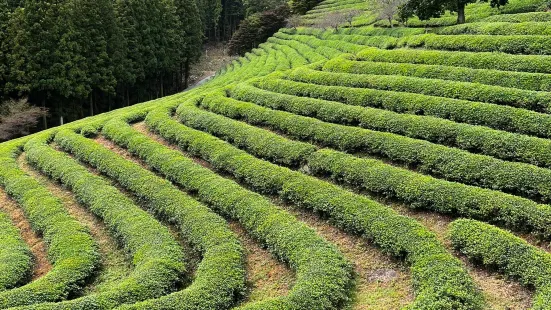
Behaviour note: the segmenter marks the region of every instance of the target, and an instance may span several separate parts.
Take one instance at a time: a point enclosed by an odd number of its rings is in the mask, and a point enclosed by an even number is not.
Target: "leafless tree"
[[[31,129],[35,127],[38,123],[40,118],[47,115],[47,111],[42,108],[30,105],[26,99],[19,100],[11,100],[4,103],[0,104],[0,141],[7,140],[29,134]]]
[[[390,27],[393,27],[393,21],[395,14],[397,14],[400,7],[400,6],[404,5],[407,1],[408,0],[375,0],[376,4],[377,10],[379,14],[378,18],[383,19],[385,19],[389,21]]]
[[[287,20],[287,27],[295,29],[301,25],[302,23],[301,17],[298,15],[291,15]]]
[[[328,13],[321,19],[317,21],[315,25],[320,28],[326,29],[331,28],[337,30],[340,25],[347,23],[351,26],[353,18],[361,14],[363,12],[360,10],[348,10],[350,11],[339,12],[337,11]]]

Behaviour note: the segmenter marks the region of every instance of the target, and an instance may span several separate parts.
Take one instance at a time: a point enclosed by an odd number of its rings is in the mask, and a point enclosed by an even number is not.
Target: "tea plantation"
[[[0,144],[0,309],[438,309],[551,309],[551,112],[551,12],[543,11],[544,0],[514,0],[497,10],[482,2],[467,6],[465,24],[455,25],[456,17],[450,14],[424,21],[412,17],[405,26],[393,27],[379,19],[364,0],[325,0],[301,18],[304,26],[280,30],[268,41],[218,72],[215,78],[204,85],[176,95],[114,111]],[[251,243],[291,275],[287,287],[270,294],[256,289],[279,275],[273,269],[262,275],[251,264]],[[335,29],[316,26],[330,13],[360,10],[364,13]],[[48,258],[42,266],[38,262],[40,253]],[[39,241],[30,244],[28,234]]]

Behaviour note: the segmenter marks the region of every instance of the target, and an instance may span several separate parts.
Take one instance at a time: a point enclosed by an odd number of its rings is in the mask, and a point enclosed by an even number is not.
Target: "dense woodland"
[[[48,111],[36,129],[44,128],[152,99],[186,89],[191,65],[200,57],[203,43],[229,40],[243,18],[261,11],[273,9],[282,2],[259,0],[154,0],[0,0],[0,100],[6,103],[26,97],[32,106],[41,107]]]

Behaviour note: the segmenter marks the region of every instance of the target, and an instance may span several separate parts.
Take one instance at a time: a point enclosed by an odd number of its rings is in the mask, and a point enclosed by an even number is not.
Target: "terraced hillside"
[[[361,0],[326,0],[302,18],[305,27],[282,30],[259,47],[220,71],[211,82],[187,92],[86,119],[0,145],[0,308],[35,309],[420,309],[551,309],[551,159],[551,12],[538,11],[544,0],[513,0],[499,11],[484,3],[467,6],[467,24],[456,26],[452,15],[426,21],[411,19],[405,27],[390,28]],[[328,12],[361,10],[365,13],[334,31],[314,27]]]

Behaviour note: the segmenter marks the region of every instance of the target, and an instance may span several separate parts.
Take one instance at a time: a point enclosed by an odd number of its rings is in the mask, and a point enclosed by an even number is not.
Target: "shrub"
[[[442,28],[437,30],[436,33],[444,35],[456,35],[460,34],[485,35],[551,35],[551,25],[546,23],[536,22],[513,23],[503,22],[479,22],[477,23],[471,23]]]
[[[44,241],[48,246],[48,256],[53,265],[52,269],[44,276],[28,284],[0,293],[0,307],[4,308],[58,301],[66,298],[70,295],[78,292],[82,287],[85,280],[91,276],[96,269],[99,261],[99,256],[96,245],[85,227],[69,215],[61,201],[50,193],[47,188],[21,170],[16,162],[15,157],[20,154],[20,149],[25,140],[17,140],[1,145],[0,150],[0,183],[9,195],[16,200],[34,229],[37,233],[41,234]],[[51,134],[46,132],[38,136],[48,138]]]
[[[275,206],[266,198],[242,188],[235,182],[220,176],[183,155],[152,140],[128,126],[123,127],[106,130],[108,137],[138,156],[173,182],[179,184],[188,191],[196,192],[200,200],[224,214],[238,220],[252,236],[264,242],[274,254],[290,264],[296,271],[296,282],[288,295],[242,306],[238,309],[334,309],[340,306],[348,299],[351,277],[351,267],[337,249],[318,236],[314,231],[285,211]],[[175,138],[179,131],[171,125],[174,121],[165,122],[165,118],[169,118],[166,110],[163,108],[150,113],[147,118],[147,124],[156,124],[155,128],[165,136]],[[220,153],[214,152],[210,156],[217,157]],[[118,131],[116,135],[111,134]]]
[[[110,309],[123,303],[130,303],[162,296],[172,291],[179,280],[184,270],[183,255],[177,242],[173,238],[167,228],[163,226],[145,211],[134,205],[132,201],[101,177],[93,174],[66,154],[55,150],[47,145],[49,136],[39,136],[26,143],[25,148],[28,161],[55,180],[58,180],[70,188],[80,202],[87,206],[93,213],[102,218],[105,223],[121,241],[131,257],[134,269],[130,275],[112,288],[103,292],[89,295],[60,303],[40,304],[31,309]]]
[[[292,95],[335,101],[355,106],[361,106],[377,108],[402,113],[431,116],[444,119],[448,119],[454,122],[485,126],[496,129],[547,138],[551,136],[551,115],[507,106],[484,103],[480,103],[455,99],[429,96],[418,94],[368,89],[362,89],[339,86],[322,86],[279,79],[277,75],[254,82],[254,85],[262,89]]]
[[[427,173],[450,180],[536,198],[548,201],[551,196],[551,170],[522,163],[507,162],[484,155],[474,154],[461,150],[389,133],[378,132],[360,128],[327,123],[316,119],[295,115],[287,112],[271,110],[251,103],[238,101],[230,98],[218,97],[217,101],[206,98],[200,102],[201,106],[213,112],[237,119],[242,119],[254,125],[266,126],[296,138],[314,142],[322,146],[328,146],[349,152],[364,152],[385,157],[395,162],[416,167],[420,172]]]
[[[79,160],[86,162],[117,181],[147,204],[151,211],[176,224],[186,239],[201,252],[202,259],[195,274],[193,283],[185,289],[160,298],[146,301],[124,308],[141,309],[158,309],[168,306],[180,309],[211,309],[230,308],[235,302],[236,297],[242,295],[244,290],[245,272],[243,264],[243,252],[236,235],[230,230],[224,219],[216,215],[205,206],[185,194],[169,182],[144,169],[138,165],[125,159],[106,148],[69,130],[63,130],[56,135],[55,142],[64,149],[74,154]],[[105,124],[104,131],[117,138],[128,134],[128,124],[122,120],[114,119]]]
[[[367,73],[383,75],[393,75],[412,76],[422,78],[433,78],[447,80],[467,82],[522,89],[537,91],[551,91],[551,78],[548,74],[524,72],[504,71],[488,69],[474,69],[465,67],[461,67],[438,65],[432,65],[401,63],[375,62],[369,61],[356,61],[351,57],[340,57],[329,60],[323,66],[323,71],[353,73],[358,74]]]
[[[348,105],[337,102],[275,93],[260,89],[251,85],[241,84],[229,89],[230,97],[240,100],[255,103],[262,106],[277,110],[281,110],[305,116],[316,118],[326,122],[356,126],[373,130],[391,132],[401,135],[456,147],[475,153],[480,153],[502,159],[523,162],[545,167],[551,167],[551,155],[549,151],[551,147],[551,141],[544,139],[495,130],[486,127],[464,124],[428,116],[421,116],[409,114],[401,114],[385,110]]]
[[[394,50],[384,50],[373,48],[367,48],[357,54],[358,60],[364,60],[386,62],[440,65],[459,67],[465,67],[477,69],[489,69],[509,71],[520,71],[536,73],[551,73],[551,57],[544,55],[514,55],[501,53],[483,52],[478,53],[470,52],[447,51],[425,50],[400,49]],[[516,44],[521,45],[517,41]]]
[[[516,89],[474,83],[412,77],[364,74],[337,73],[320,71],[305,67],[301,67],[290,72],[286,77],[292,80],[311,84],[331,86],[344,86],[358,88],[364,88],[394,91],[404,93],[416,93],[430,96],[434,96],[479,102],[493,103],[527,109],[545,113],[551,110],[551,97],[548,93]]]
[[[26,282],[30,277],[32,270],[33,263],[32,260],[32,255],[29,248],[20,235],[19,231],[7,214],[0,212],[0,236],[3,236],[0,240],[0,291],[2,291],[13,288]]]
[[[405,254],[406,260],[410,263],[417,297],[411,307],[416,308],[431,307],[438,304],[455,309],[478,309],[482,307],[482,298],[472,281],[457,259],[448,254],[436,236],[414,220],[399,215],[392,210],[362,196],[353,194],[333,185],[302,174],[258,159],[222,141],[207,134],[184,126],[171,119],[167,111],[160,110],[150,113],[146,119],[146,123],[166,139],[176,143],[182,148],[206,160],[218,169],[232,173],[237,178],[246,182],[255,189],[269,193],[277,193],[282,198],[290,201],[301,207],[326,213],[336,225],[345,230],[361,234],[372,240],[390,254],[400,257]],[[191,99],[179,107],[177,113],[196,103],[196,99]]]
[[[527,12],[529,13],[509,14],[504,14],[494,15],[484,19],[483,22],[503,22],[513,23],[536,22],[547,22],[551,21],[551,12]]]
[[[487,224],[472,220],[460,219],[451,223],[449,233],[453,246],[471,259],[490,267],[497,267],[500,272],[519,281],[522,285],[536,288],[532,309],[549,309],[551,305],[551,258],[550,254],[531,245],[510,233]]]

